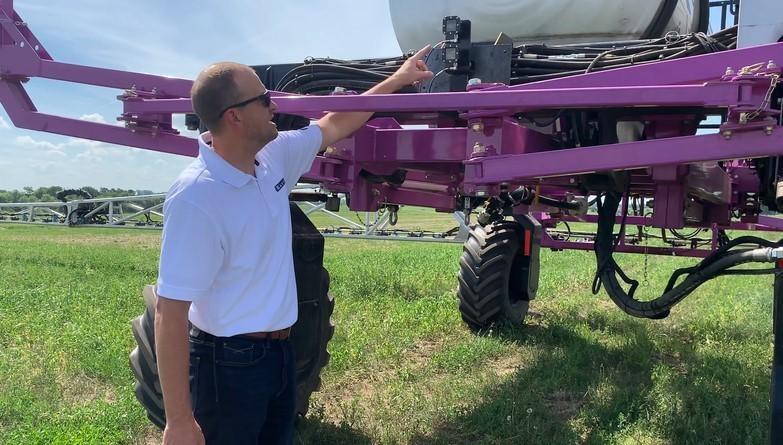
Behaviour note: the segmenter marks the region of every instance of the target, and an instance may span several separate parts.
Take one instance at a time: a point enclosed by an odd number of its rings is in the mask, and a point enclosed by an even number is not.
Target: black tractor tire
[[[80,189],[66,189],[56,193],[55,198],[63,202],[68,202],[70,197],[76,197],[79,199],[92,199],[93,197],[90,193],[84,190]]]
[[[318,300],[306,301],[299,301],[299,317],[297,323],[293,324],[290,340],[295,351],[297,375],[297,413],[303,417],[307,414],[310,396],[321,387],[321,370],[329,363],[330,355],[327,346],[334,334],[335,326],[331,317],[334,309],[334,299],[328,291],[330,284],[330,275],[326,269],[322,268],[321,280],[323,292]]]
[[[327,346],[334,333],[334,325],[331,319],[334,307],[334,300],[328,291],[330,278],[327,270],[322,267],[320,297],[314,300],[299,301],[299,318],[293,327],[290,338],[297,358],[297,412],[303,416],[307,413],[310,395],[319,389],[321,384],[320,373],[329,360]],[[165,426],[165,414],[155,352],[154,326],[156,297],[154,286],[148,285],[143,290],[146,311],[132,321],[132,330],[137,346],[130,354],[130,365],[135,377],[135,395],[145,410],[150,421],[161,429]]]
[[[468,238],[463,247],[463,254],[460,259],[459,284],[457,292],[461,317],[475,331],[487,329],[499,322],[504,321],[514,325],[522,325],[529,308],[530,296],[526,290],[527,286],[522,269],[525,259],[522,246],[524,230],[521,225],[513,221],[497,221],[485,226],[477,225],[470,230]]]

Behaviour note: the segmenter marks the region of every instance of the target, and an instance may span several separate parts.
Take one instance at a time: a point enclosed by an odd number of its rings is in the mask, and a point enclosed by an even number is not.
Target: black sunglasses
[[[270,107],[271,103],[271,95],[268,89],[266,92],[260,95],[232,105],[228,106],[221,111],[218,116],[220,119],[224,113],[230,109],[243,107],[257,100],[261,102],[266,108]]]

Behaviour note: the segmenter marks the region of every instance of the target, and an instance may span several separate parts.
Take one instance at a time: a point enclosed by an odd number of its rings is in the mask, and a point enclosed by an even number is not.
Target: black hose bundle
[[[732,27],[709,36],[701,32],[682,35],[670,33],[661,38],[644,40],[556,46],[538,45],[522,45],[514,48],[512,59],[511,84],[520,84],[636,65],[722,51],[736,48],[737,27]]]
[[[709,35],[700,32],[681,35],[672,32],[661,38],[638,40],[567,45],[524,44],[513,47],[510,71],[510,83],[514,85],[654,62],[721,51],[736,48],[737,26]],[[330,94],[337,87],[362,93],[389,76],[413,53],[409,53],[398,57],[378,59],[344,60],[328,58],[309,58],[301,65],[288,72],[275,86],[274,90],[300,94]],[[416,92],[413,87],[400,92]]]
[[[721,275],[773,273],[776,269],[731,269],[732,267],[751,262],[774,262],[772,250],[783,246],[783,240],[774,242],[751,236],[740,237],[725,244],[695,266],[676,270],[672,275],[662,295],[650,301],[639,301],[633,297],[639,281],[630,279],[622,270],[612,256],[618,240],[613,233],[614,224],[622,194],[615,192],[608,192],[598,202],[599,221],[594,248],[598,266],[593,286],[593,292],[597,293],[602,284],[616,305],[630,315],[642,318],[658,319],[666,317],[672,308],[706,281]],[[625,283],[631,285],[627,293],[618,282],[618,274]],[[733,249],[744,244],[751,244],[763,247],[748,249]],[[679,278],[685,275],[680,284],[676,284]]]
[[[297,67],[288,72],[277,84],[274,89],[279,91],[302,94],[330,94],[336,87],[340,87],[359,92],[365,91],[385,79],[397,70],[412,53],[395,58],[350,60],[343,60],[327,58],[309,58],[305,60],[303,65]]]

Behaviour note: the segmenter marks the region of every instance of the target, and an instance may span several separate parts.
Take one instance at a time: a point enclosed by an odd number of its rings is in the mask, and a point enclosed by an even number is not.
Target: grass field
[[[326,244],[326,265],[331,273],[337,331],[330,345],[333,360],[323,374],[323,389],[313,397],[309,417],[300,424],[296,443],[463,444],[761,444],[767,443],[772,291],[772,277],[727,277],[707,283],[662,321],[638,320],[623,314],[603,293],[593,296],[589,290],[595,268],[593,255],[581,252],[543,252],[541,286],[525,327],[504,327],[481,337],[472,334],[460,321],[454,294],[460,245],[329,239]],[[129,321],[143,310],[140,288],[155,281],[160,233],[155,231],[56,228],[0,224],[0,444],[132,444],[159,443],[160,434],[150,426],[134,397],[127,355],[134,346]],[[640,290],[642,297],[654,298],[673,269],[693,260],[649,257],[647,271],[650,286]],[[643,257],[622,257],[619,261],[632,276],[644,275]]]

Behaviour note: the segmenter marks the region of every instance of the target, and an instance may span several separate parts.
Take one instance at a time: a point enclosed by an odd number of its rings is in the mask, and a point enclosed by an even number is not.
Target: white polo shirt
[[[297,318],[297,297],[292,254],[292,234],[288,195],[302,174],[309,170],[322,141],[321,130],[316,124],[301,130],[280,132],[277,138],[265,146],[256,157],[257,164],[254,177],[234,168],[210,147],[211,137],[208,131],[199,137],[199,156],[181,173],[168,192],[164,206],[164,226],[157,287],[157,294],[168,299],[192,301],[188,318],[197,327],[216,336],[229,336],[252,332],[277,330],[293,325]]]

